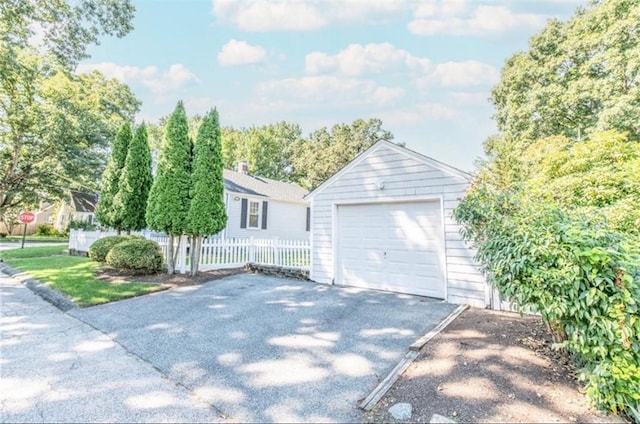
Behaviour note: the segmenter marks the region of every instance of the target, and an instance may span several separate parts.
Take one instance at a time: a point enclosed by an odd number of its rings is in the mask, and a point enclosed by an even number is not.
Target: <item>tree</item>
[[[578,11],[568,22],[550,21],[542,32],[531,38],[528,51],[518,53],[508,59],[502,70],[501,79],[492,92],[492,101],[496,108],[495,118],[499,129],[506,137],[526,145],[548,136],[563,135],[573,139],[584,139],[590,134],[610,129],[629,133],[630,140],[640,140],[640,128],[637,117],[640,113],[640,32],[637,27],[640,20],[640,2],[627,0],[594,1],[591,8]]]
[[[191,177],[191,202],[188,215],[187,234],[192,235],[191,252],[191,275],[196,275],[199,265],[202,237],[216,234],[225,228],[227,220],[223,195],[224,190],[221,140],[218,112],[214,109],[205,116],[198,131],[196,142],[194,147],[193,170]]]
[[[114,220],[120,224],[122,228],[130,232],[144,229],[146,225],[145,215],[149,193],[152,184],[151,165],[151,157],[147,137],[146,127],[143,123],[137,128],[133,139],[129,146],[125,161],[118,184],[118,191],[113,201],[113,208]]]
[[[111,154],[104,172],[102,176],[102,188],[96,211],[96,217],[101,224],[111,227],[116,229],[119,235],[122,228],[122,216],[117,214],[114,201],[119,191],[119,186],[123,168],[124,168],[132,138],[131,126],[128,122],[123,124],[112,145]]]
[[[176,236],[180,237],[185,232],[190,203],[191,167],[192,144],[188,134],[189,131],[187,117],[181,100],[167,122],[155,178],[149,194],[146,213],[146,220],[149,227],[155,230],[166,232],[169,236],[169,252],[166,259],[169,275],[175,272],[175,261],[180,242],[175,246],[174,240]]]
[[[382,129],[382,121],[378,119],[365,120],[359,118],[350,125],[344,124],[336,124],[329,132],[326,127],[312,133],[310,139],[298,144],[294,155],[293,166],[299,176],[298,182],[310,189],[315,188],[342,168],[357,156],[379,141],[384,140],[390,141],[394,138],[390,132]]]
[[[82,2],[37,0],[0,2],[0,159],[0,214],[7,209],[17,207],[25,203],[58,198],[63,194],[63,187],[76,183],[81,186],[96,184],[95,176],[100,175],[104,150],[108,141],[113,138],[122,122],[132,119],[140,105],[127,86],[114,80],[108,81],[99,73],[75,76],[70,73],[80,59],[85,58],[88,45],[97,43],[101,35],[123,36],[132,29],[133,7],[128,0],[87,0]],[[43,41],[37,47],[32,46],[39,39]]]

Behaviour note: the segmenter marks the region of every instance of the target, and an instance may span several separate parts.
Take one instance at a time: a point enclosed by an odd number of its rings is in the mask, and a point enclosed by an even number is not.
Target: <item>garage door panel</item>
[[[444,298],[444,266],[441,262],[444,250],[440,202],[427,202],[354,205],[338,206],[338,282],[347,285]]]

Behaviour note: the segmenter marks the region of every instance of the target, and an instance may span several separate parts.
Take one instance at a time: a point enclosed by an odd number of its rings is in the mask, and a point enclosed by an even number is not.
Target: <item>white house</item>
[[[450,302],[485,307],[491,302],[491,293],[479,268],[473,259],[474,252],[463,240],[459,232],[461,227],[452,217],[452,213],[469,184],[470,174],[387,141],[380,141],[359,156],[307,196],[311,203],[311,261],[310,278],[316,282],[375,289],[440,298]]]
[[[54,227],[59,230],[65,230],[71,221],[82,221],[91,224],[96,223],[95,212],[98,198],[98,194],[70,190],[68,200],[62,201],[55,218]]]
[[[309,240],[310,230],[310,217],[309,202],[303,198],[308,192],[299,185],[247,174],[247,162],[239,162],[237,171],[223,170],[224,184],[224,197],[228,219],[227,226],[219,236],[227,238],[246,237],[255,237],[259,238],[276,237],[285,240]]]

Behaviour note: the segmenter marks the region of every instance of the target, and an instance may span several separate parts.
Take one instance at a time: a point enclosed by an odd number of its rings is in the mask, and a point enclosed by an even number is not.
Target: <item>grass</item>
[[[27,235],[24,242],[57,242],[64,243],[68,242],[68,237],[64,236],[45,236]],[[0,242],[22,242],[22,235],[11,235],[3,238],[0,238]]]
[[[110,283],[97,279],[96,275],[102,265],[85,257],[62,255],[60,247],[35,247],[0,251],[0,257],[11,266],[25,272],[54,289],[64,294],[80,307],[85,307],[124,299],[165,289],[166,286],[144,283]]]

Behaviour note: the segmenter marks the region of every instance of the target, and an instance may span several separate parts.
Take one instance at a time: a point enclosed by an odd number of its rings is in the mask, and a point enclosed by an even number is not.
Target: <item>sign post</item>
[[[19,222],[20,222],[24,224],[22,241],[21,245],[21,249],[25,248],[24,247],[25,240],[26,236],[27,224],[28,224],[34,221],[35,217],[34,213],[30,212],[22,212],[19,216],[18,218]]]

